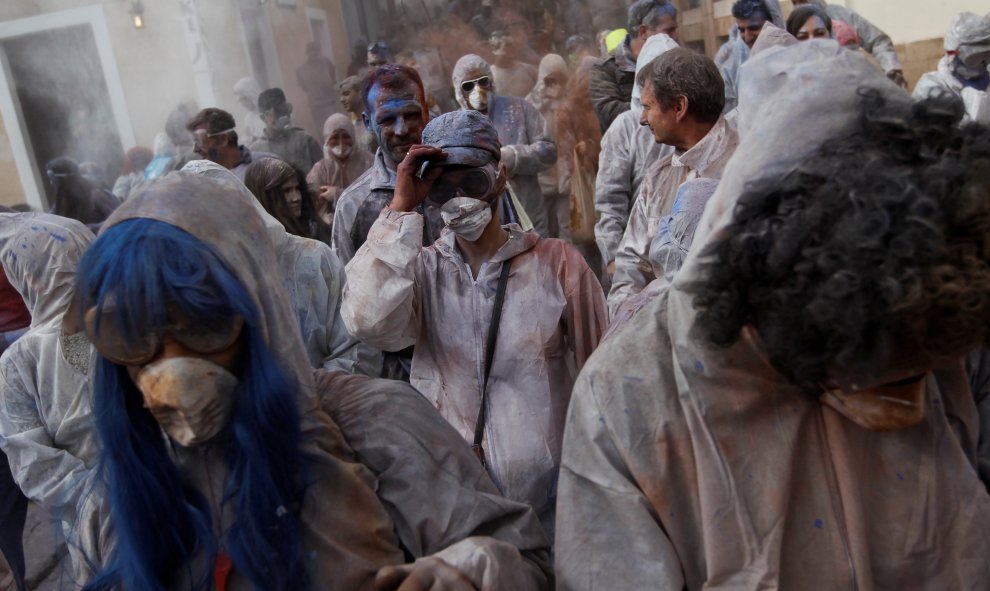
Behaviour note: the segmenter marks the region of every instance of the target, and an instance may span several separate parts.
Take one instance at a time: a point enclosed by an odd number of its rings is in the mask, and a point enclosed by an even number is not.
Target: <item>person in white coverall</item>
[[[575,375],[594,349],[606,324],[604,298],[596,277],[572,245],[499,223],[496,208],[507,181],[497,134],[488,119],[472,109],[445,114],[430,122],[423,133],[424,146],[413,146],[398,169],[395,196],[372,227],[368,239],[348,265],[342,317],[351,333],[375,347],[393,350],[415,345],[410,381],[469,442],[482,433],[481,452],[495,484],[506,497],[532,505],[549,533],[553,531],[556,484],[563,421]],[[423,216],[414,208],[428,198],[440,203],[447,227],[436,244],[422,246]],[[498,285],[504,281],[504,303],[496,308]],[[490,327],[495,326],[495,347],[488,348]],[[486,352],[492,355],[488,372]],[[496,309],[502,317],[493,323]]]
[[[704,212],[686,261],[669,288],[611,340],[604,342],[579,376],[568,415],[561,473],[556,554],[558,590],[665,591],[732,589],[986,589],[990,574],[990,497],[986,486],[990,455],[985,439],[990,406],[984,370],[973,371],[971,351],[984,345],[990,332],[990,176],[990,137],[985,126],[956,127],[959,117],[941,98],[917,104],[863,56],[825,40],[769,49],[743,65],[740,115],[742,140]],[[794,129],[816,129],[812,139]]]
[[[32,315],[31,328],[0,357],[0,446],[8,458],[14,478],[26,496],[50,513],[52,519],[60,523],[75,567],[80,568],[83,563],[75,536],[77,519],[93,480],[99,446],[92,422],[92,378],[96,353],[83,332],[62,325],[73,295],[73,275],[82,256],[94,239],[90,230],[77,221],[48,214],[26,213],[22,214],[0,214],[0,261],[11,283],[20,293]]]
[[[614,316],[625,299],[640,292],[655,278],[649,256],[650,246],[660,227],[662,221],[671,211],[678,189],[683,182],[695,178],[719,179],[738,142],[734,115],[723,116],[723,91],[718,70],[710,59],[685,48],[676,48],[664,53],[638,75],[643,82],[643,122],[649,125],[657,142],[674,145],[675,151],[655,162],[649,170],[630,213],[629,221],[615,260],[616,268],[608,300],[610,312]]]
[[[595,228],[595,237],[609,276],[614,273],[614,259],[628,222],[630,211],[644,177],[653,162],[673,152],[674,148],[657,142],[648,126],[641,125],[642,105],[640,84],[636,84],[633,89],[630,110],[622,113],[615,119],[603,136],[599,168],[595,188],[595,206],[598,217]],[[665,34],[657,34],[647,40],[640,51],[636,64],[637,74],[653,60],[667,50],[678,47],[677,43]]]
[[[533,224],[533,229],[542,236],[548,236],[547,217],[537,174],[551,168],[557,162],[557,146],[549,133],[544,119],[537,109],[523,98],[497,95],[491,66],[482,58],[472,53],[460,58],[454,67],[452,78],[456,98],[462,109],[475,110],[487,116],[497,131],[501,144],[501,161],[507,169],[511,186]]]
[[[990,123],[990,95],[987,90],[990,85],[990,70],[987,65],[990,60],[990,14],[981,17],[969,12],[965,12],[956,16],[944,40],[945,56],[940,60],[936,71],[924,74],[915,87],[914,98],[921,99],[937,93],[946,93],[962,98],[966,112],[965,121],[974,121],[985,124]]]

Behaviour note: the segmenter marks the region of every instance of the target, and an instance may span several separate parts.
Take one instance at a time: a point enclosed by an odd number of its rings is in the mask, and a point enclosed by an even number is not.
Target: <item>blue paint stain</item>
[[[54,233],[50,233],[51,237],[56,240],[60,242],[66,242],[67,240],[65,237]]]
[[[814,523],[814,527],[817,529],[822,529],[823,525],[824,525],[823,520],[819,519],[816,519]]]
[[[903,481],[905,480],[905,478],[901,473],[897,473],[896,476],[898,480]]]
[[[604,416],[602,416],[600,415],[598,419],[600,423],[604,425],[606,421],[605,420]]]
[[[694,367],[695,371],[700,372],[698,373],[703,373],[705,368],[703,363],[699,360],[695,360]]]
[[[627,408],[625,408],[623,412],[624,412],[624,414],[628,415],[629,413],[629,409]]]
[[[623,379],[630,381],[639,383],[643,382],[643,379],[639,377],[626,375],[627,376],[623,376]]]
[[[671,518],[675,517],[676,513],[674,511],[670,511],[669,513],[669,517]]]

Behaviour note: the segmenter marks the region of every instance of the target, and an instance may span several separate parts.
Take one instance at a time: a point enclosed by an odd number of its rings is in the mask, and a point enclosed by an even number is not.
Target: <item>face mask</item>
[[[977,67],[966,66],[958,57],[953,64],[953,71],[955,75],[966,80],[970,80],[982,77],[988,73],[987,67],[984,65]]]
[[[820,398],[821,403],[833,409],[860,426],[872,431],[890,431],[903,429],[915,425],[924,418],[924,404],[926,379],[923,377],[916,381],[901,385],[884,385],[850,394],[837,389],[826,391]]]
[[[341,144],[333,147],[330,150],[334,156],[335,156],[339,159],[346,159],[351,153],[352,147]]]
[[[456,197],[446,202],[441,209],[441,215],[448,228],[457,235],[471,242],[478,240],[485,229],[491,221],[493,216],[491,204],[478,199],[467,197]]]
[[[204,359],[187,357],[173,357],[160,360],[146,366],[137,374],[135,382],[143,396],[145,405],[168,436],[183,447],[191,447],[208,441],[214,437],[230,422],[234,408],[234,391],[238,384],[237,378],[223,367]]]
[[[489,103],[488,96],[488,91],[484,89],[479,85],[476,85],[467,97],[467,101],[470,108],[482,112],[487,112]]]

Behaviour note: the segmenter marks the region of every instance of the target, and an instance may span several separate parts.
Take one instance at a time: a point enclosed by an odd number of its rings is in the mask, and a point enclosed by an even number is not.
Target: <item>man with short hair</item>
[[[378,148],[377,140],[365,125],[362,117],[364,110],[361,88],[362,84],[362,78],[358,76],[349,76],[339,83],[340,103],[344,110],[349,116],[354,126],[356,145],[374,155]]]
[[[635,78],[636,60],[647,39],[656,34],[665,33],[677,42],[677,8],[666,0],[638,0],[628,9],[628,33],[624,42],[607,56],[601,59],[592,66],[589,83],[590,96],[601,125],[601,129],[604,133],[619,114],[630,109],[631,96]]]
[[[664,53],[639,73],[638,78],[642,85],[643,112],[640,123],[649,126],[657,142],[673,146],[674,151],[658,160],[647,173],[629,216],[629,222],[615,258],[615,272],[608,302],[610,311],[614,315],[626,298],[639,292],[655,278],[649,255],[650,245],[658,230],[661,220],[670,213],[678,189],[683,182],[696,178],[720,179],[722,171],[738,144],[735,119],[721,116],[724,105],[724,88],[717,67],[707,56],[684,48],[676,48]]]
[[[507,498],[532,505],[549,534],[553,535],[557,469],[564,421],[574,377],[596,346],[606,323],[604,297],[597,279],[573,245],[500,223],[498,212],[508,178],[497,131],[488,118],[473,109],[450,112],[430,122],[422,134],[423,145],[412,146],[397,168],[394,198],[379,213],[369,237],[350,262],[341,313],[349,332],[373,346],[393,350],[415,345],[410,381],[466,440],[475,442],[496,485]],[[447,228],[434,243],[421,243],[425,221],[419,212],[427,199],[440,210]]]
[[[254,152],[243,145],[239,145],[235,119],[230,113],[218,108],[206,108],[197,113],[187,124],[187,128],[194,136],[194,151],[200,158],[214,162],[230,170],[243,181],[247,167],[254,161],[262,158],[278,156],[264,152]]]
[[[319,143],[302,129],[294,125],[291,120],[292,104],[287,102],[284,92],[279,88],[273,88],[263,91],[257,100],[262,118],[266,125],[265,138],[251,144],[251,150],[270,152],[302,171],[309,171],[315,163],[323,158],[322,149]]]
[[[729,39],[718,51],[714,59],[724,81],[725,93],[724,111],[729,112],[737,106],[739,78],[739,68],[749,58],[751,49],[765,24],[769,22],[782,29],[786,28],[782,10],[778,0],[736,0],[731,9],[735,24],[729,31]]]
[[[367,65],[369,70],[389,63],[393,63],[394,60],[392,52],[388,45],[385,41],[378,41],[369,45],[367,52]]]
[[[903,74],[903,70],[893,43],[888,35],[869,21],[857,13],[844,6],[828,3],[824,0],[792,0],[795,7],[807,4],[813,4],[825,9],[831,19],[848,25],[854,28],[860,47],[865,51],[873,55],[888,77],[902,87],[907,89],[907,82]]]
[[[547,216],[537,174],[552,167],[557,162],[557,147],[550,135],[544,119],[537,109],[525,99],[497,94],[492,69],[489,63],[478,55],[468,54],[459,59],[454,68],[452,78],[456,98],[461,108],[478,111],[487,116],[497,131],[501,142],[501,161],[507,168],[512,188],[532,222],[533,228],[542,236],[548,236]]]

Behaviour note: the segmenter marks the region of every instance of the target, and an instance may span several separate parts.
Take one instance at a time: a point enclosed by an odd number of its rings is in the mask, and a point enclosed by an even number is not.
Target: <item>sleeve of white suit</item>
[[[834,10],[838,19],[844,21],[855,29],[860,41],[860,46],[866,51],[872,54],[885,72],[903,69],[892,41],[888,35],[869,21],[857,13],[839,6],[829,5],[829,11],[830,15]]]
[[[599,217],[595,227],[596,242],[602,255],[604,265],[608,266],[615,258],[630,214],[634,177],[630,152],[632,144],[625,127],[617,123],[612,124],[601,140],[601,158],[595,186],[595,207]]]
[[[345,270],[338,257],[328,250],[324,263],[325,268],[324,275],[328,284],[330,296],[327,303],[327,345],[326,356],[321,367],[327,370],[340,370],[345,372],[377,377],[382,373],[382,352],[364,343],[349,333],[341,317],[341,311],[343,300],[343,287],[346,283]]]
[[[529,143],[506,146],[514,153],[514,164],[508,172],[513,175],[531,175],[540,173],[552,167],[557,162],[557,147],[548,130],[544,119],[537,109],[527,102],[521,102],[525,113],[524,118]]]
[[[385,208],[370,229],[367,240],[356,253],[346,268],[347,282],[344,292],[341,316],[349,333],[371,346],[388,351],[398,351],[415,344],[419,331],[420,317],[417,274],[418,259],[421,252],[424,220],[421,214],[413,212],[398,212]]]
[[[649,224],[642,198],[638,197],[633,204],[626,229],[615,258],[615,270],[608,298],[609,315],[613,318],[625,299],[640,292],[655,278],[649,258],[649,251],[653,238],[649,233]],[[640,195],[649,190],[649,179],[645,179],[640,188]]]

